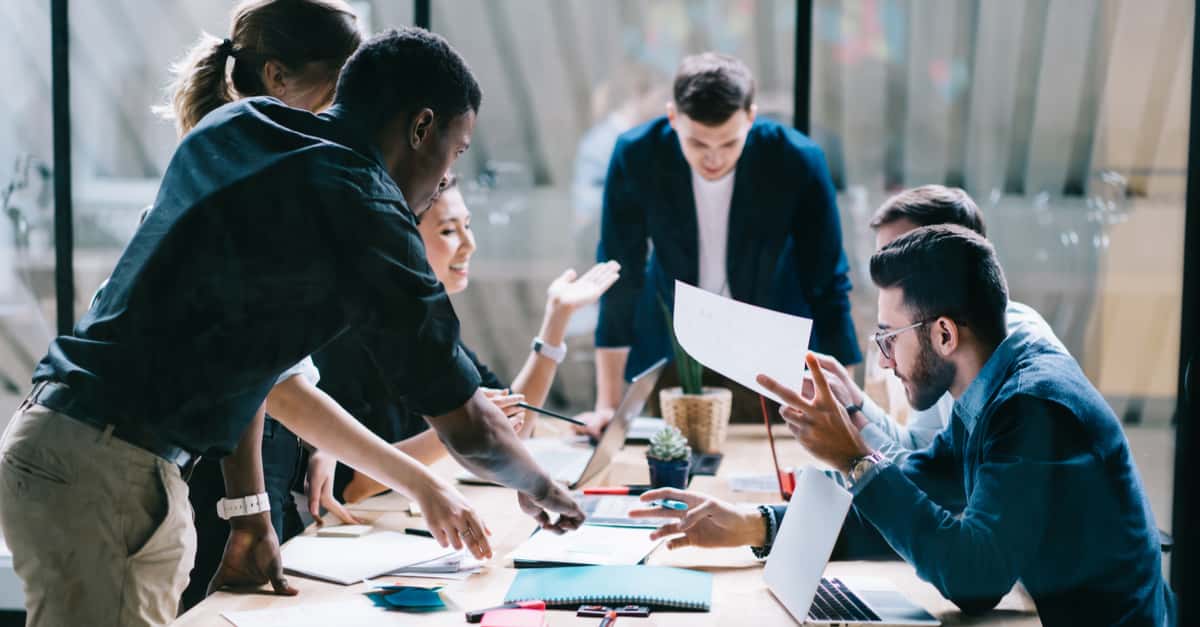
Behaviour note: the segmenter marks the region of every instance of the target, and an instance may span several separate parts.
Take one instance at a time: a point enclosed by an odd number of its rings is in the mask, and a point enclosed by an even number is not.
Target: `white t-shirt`
[[[697,214],[699,253],[699,265],[698,286],[706,291],[727,296],[730,292],[727,280],[726,261],[730,207],[734,185],[735,170],[715,181],[708,181],[692,170],[692,184]]]

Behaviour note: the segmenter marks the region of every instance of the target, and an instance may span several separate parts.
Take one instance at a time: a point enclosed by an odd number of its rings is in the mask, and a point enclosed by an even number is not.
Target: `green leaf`
[[[691,395],[698,395],[702,393],[702,386],[703,366],[693,358],[681,347],[674,332],[672,315],[660,293],[657,297],[670,336],[674,354],[676,367],[683,393]]]

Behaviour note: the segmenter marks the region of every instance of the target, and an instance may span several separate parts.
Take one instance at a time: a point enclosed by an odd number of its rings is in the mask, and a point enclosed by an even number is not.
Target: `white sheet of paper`
[[[663,540],[650,540],[646,529],[588,525],[584,525],[576,530],[560,535],[540,530],[524,542],[510,555],[511,559],[518,560],[587,565],[634,565],[646,558]]]
[[[443,548],[433,539],[391,531],[376,530],[360,537],[352,538],[336,538],[309,536],[299,536],[288,541],[281,549],[284,568],[295,573],[347,585],[412,565],[452,554],[455,550]]]
[[[411,616],[396,612],[389,612],[375,606],[367,597],[361,595],[341,601],[296,605],[256,610],[223,612],[222,616],[236,627],[277,627],[281,625],[292,627],[325,627],[336,624],[340,627],[369,627],[392,624],[401,625],[411,622]]]
[[[346,504],[347,509],[354,511],[383,512],[404,512],[409,511],[410,505],[414,503],[407,497],[401,494],[394,492],[386,492],[386,493],[369,498],[355,504]]]
[[[703,365],[777,402],[783,401],[754,380],[758,374],[766,374],[782,384],[798,390],[803,383],[805,363],[812,327],[812,320],[738,302],[700,289],[676,280],[675,289],[674,326],[677,339],[684,350]]]

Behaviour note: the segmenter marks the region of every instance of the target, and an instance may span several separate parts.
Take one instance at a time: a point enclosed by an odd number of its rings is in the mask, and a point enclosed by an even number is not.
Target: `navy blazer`
[[[850,313],[848,263],[844,251],[834,188],[820,147],[794,129],[761,118],[753,124],[737,166],[730,210],[726,267],[730,292],[735,300],[814,319],[811,348],[834,355],[845,365],[862,361]],[[615,260],[622,265],[621,279],[601,297],[596,347],[631,347],[625,378],[640,372],[660,358],[673,356],[666,320],[658,299],[673,307],[675,279],[694,285],[698,283],[698,228],[690,168],[685,160],[677,136],[664,116],[621,135],[615,148],[605,183],[598,261]]]

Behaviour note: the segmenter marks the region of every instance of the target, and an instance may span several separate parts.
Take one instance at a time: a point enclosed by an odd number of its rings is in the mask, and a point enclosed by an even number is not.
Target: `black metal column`
[[[431,30],[431,0],[414,0],[414,25],[427,30]]]
[[[74,324],[73,236],[71,128],[69,68],[69,55],[68,0],[52,0],[51,9],[53,148],[54,201],[55,272],[57,315],[58,334],[71,334]]]
[[[806,135],[810,134],[810,115],[811,78],[812,72],[813,0],[797,0],[796,11],[794,86],[794,127]]]
[[[1194,458],[1200,447],[1200,434],[1195,425],[1200,399],[1197,395],[1196,382],[1198,377],[1196,320],[1200,319],[1200,254],[1195,253],[1200,245],[1200,64],[1200,11],[1193,7],[1193,55],[1187,172],[1186,211],[1179,383],[1177,389],[1176,436],[1172,531],[1175,543],[1171,558],[1171,582],[1177,596],[1179,625],[1197,624],[1200,619],[1200,576],[1196,571],[1200,558],[1197,528],[1197,507],[1196,470],[1200,466]]]

